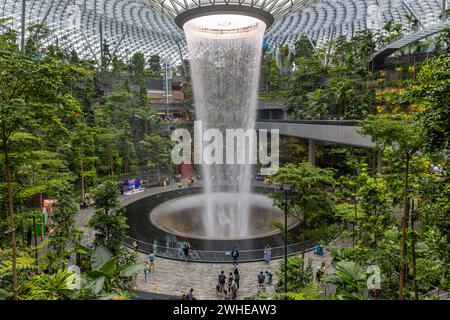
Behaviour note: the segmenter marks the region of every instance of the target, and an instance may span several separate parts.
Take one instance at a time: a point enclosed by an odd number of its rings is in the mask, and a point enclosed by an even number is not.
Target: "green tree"
[[[281,78],[280,71],[277,65],[275,57],[272,57],[267,55],[263,57],[263,61],[261,69],[262,79],[262,84],[265,91],[269,91],[274,90],[280,88],[281,82]]]
[[[56,203],[53,208],[51,216],[51,222],[50,227],[52,231],[49,235],[49,243],[55,251],[55,257],[60,260],[63,259],[68,258],[71,253],[73,253],[78,246],[82,233],[75,226],[75,217],[78,212],[75,202],[71,199],[69,194],[62,192],[60,196],[56,199]],[[59,264],[59,267],[64,267],[64,264]]]
[[[332,220],[334,203],[329,194],[334,183],[333,174],[331,170],[316,167],[306,162],[296,164],[287,164],[279,168],[278,172],[270,178],[271,182],[282,185],[290,185],[293,190],[289,196],[290,203],[288,207],[288,214],[294,217],[305,226],[314,227],[322,226],[326,223]],[[269,196],[273,199],[276,206],[283,208],[285,197],[282,192],[272,192]],[[304,250],[302,250],[302,262],[304,259]],[[304,232],[302,232],[302,242],[304,242]]]
[[[426,133],[426,143],[429,149],[436,151],[450,148],[450,113],[450,44],[450,28],[442,32],[441,38],[447,39],[447,45],[445,45],[447,51],[441,50],[439,54],[425,61],[420,70],[417,76],[417,81],[407,90],[406,95],[412,99],[414,104],[418,106],[422,109],[421,116],[424,120],[424,126]]]
[[[145,152],[145,158],[149,169],[156,169],[158,181],[161,181],[161,174],[163,173],[170,174],[173,170],[173,165],[171,159],[172,142],[167,137],[159,135],[151,135],[153,136],[146,135],[144,140],[140,141],[140,145],[144,148]]]
[[[153,54],[155,55],[151,55],[148,60],[149,70],[153,72],[153,74],[158,75],[161,70],[161,60],[159,55],[157,54]]]
[[[287,261],[287,292],[295,293],[296,292],[300,292],[312,282],[313,278],[312,269],[310,265],[304,270],[303,269],[304,261],[299,257],[289,257]],[[285,278],[285,266],[284,260],[280,262],[279,269],[276,274],[277,275],[278,283],[277,284],[278,288],[284,288]]]
[[[130,60],[129,67],[129,71],[130,69],[131,73],[135,78],[135,80],[139,80],[140,78],[143,74],[145,66],[145,59],[144,55],[140,52],[135,52],[132,56]]]
[[[96,246],[102,246],[108,248],[114,255],[118,255],[127,234],[128,227],[124,213],[124,209],[120,205],[118,196],[119,194],[116,181],[107,181],[98,186],[93,192],[92,196],[95,204],[95,212],[87,225],[95,230],[95,238],[94,242]]]
[[[71,139],[67,145],[67,160],[73,162],[75,171],[77,174],[79,184],[81,191],[81,199],[84,199],[87,188],[87,180],[91,182],[91,183],[95,181],[96,175],[95,164],[98,159],[95,155],[94,135],[92,128],[83,121],[79,121],[75,127],[73,132],[71,135]]]
[[[414,121],[411,115],[403,114],[385,114],[369,116],[362,124],[362,133],[371,136],[373,141],[382,149],[389,148],[393,149],[393,154],[398,158],[402,165],[403,175],[403,208],[402,229],[401,258],[399,282],[399,298],[403,300],[404,292],[406,245],[410,206],[410,188],[409,181],[411,160],[415,157],[424,143],[424,129],[423,124],[419,121]]]
[[[366,245],[376,247],[379,240],[383,235],[385,231],[393,225],[393,218],[389,202],[389,191],[387,181],[380,176],[372,177],[363,172],[358,178],[360,185],[358,192],[358,196],[360,199],[360,205],[364,214],[359,217],[358,222],[361,229],[359,233],[359,241],[361,245]]]
[[[15,37],[0,38],[0,67],[2,71],[0,75],[0,142],[2,150],[3,174],[7,183],[7,209],[10,225],[8,232],[11,236],[11,244],[13,251],[13,278],[12,283],[15,300],[17,298],[16,245],[16,226],[14,214],[14,208],[15,188],[14,181],[18,163],[14,162],[15,152],[13,148],[18,139],[27,135],[35,136],[39,134],[44,137],[64,130],[61,120],[63,116],[68,114],[78,107],[74,105],[74,101],[68,91],[71,86],[69,79],[75,82],[77,75],[84,73],[83,69],[64,63],[50,56],[39,59],[30,59],[20,52],[13,41]],[[31,134],[25,133],[26,128]],[[46,131],[40,130],[45,127]]]

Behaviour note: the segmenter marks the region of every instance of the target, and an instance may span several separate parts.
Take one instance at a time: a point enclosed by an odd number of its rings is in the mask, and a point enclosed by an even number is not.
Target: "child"
[[[149,265],[148,266],[147,264],[147,266],[144,270],[144,277],[146,284],[148,281]]]

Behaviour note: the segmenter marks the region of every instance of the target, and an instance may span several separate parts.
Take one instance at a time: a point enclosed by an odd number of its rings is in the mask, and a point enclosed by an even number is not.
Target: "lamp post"
[[[285,217],[284,236],[284,240],[285,244],[284,249],[284,266],[285,264],[284,271],[284,298],[286,301],[287,285],[287,275],[288,259],[288,255],[287,251],[288,241],[287,237],[288,235],[287,230],[288,204],[288,196],[292,189],[293,188],[289,185],[282,184],[281,189],[284,194],[284,205]]]

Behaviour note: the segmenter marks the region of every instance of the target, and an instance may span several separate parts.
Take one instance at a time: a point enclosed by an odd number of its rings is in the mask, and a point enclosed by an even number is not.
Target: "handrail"
[[[274,119],[257,119],[256,122],[282,123],[302,124],[317,125],[322,125],[353,126],[358,126],[359,122],[356,120],[323,120],[294,120]]]
[[[177,260],[185,260],[182,248],[182,242],[177,242],[175,247],[169,247],[157,244],[153,244],[133,238],[128,236],[124,242],[125,245],[132,248],[132,243],[136,241],[138,245],[138,251],[147,254],[150,250],[154,250],[155,256]],[[229,255],[232,250],[198,250],[190,248],[191,256],[189,260],[193,262],[227,262],[230,260]],[[287,245],[289,255],[297,254],[303,250],[306,252],[312,250],[313,248],[320,240],[319,238],[314,238],[301,242]],[[252,262],[265,260],[263,258],[264,247],[259,249],[240,250],[240,262]],[[279,246],[271,248],[271,258],[278,258],[284,256],[284,246]]]
[[[139,240],[129,236],[125,237],[133,241],[137,241],[138,243],[145,244],[153,246],[154,244]],[[232,250],[197,250],[195,251],[208,252],[227,252]],[[259,249],[255,249],[239,250],[239,252],[251,252],[256,251],[263,250],[266,248],[263,248]],[[282,249],[285,247],[284,244],[283,246],[273,247],[271,247],[271,250]],[[320,240],[320,238],[313,238],[306,240],[305,243],[312,241]],[[299,243],[288,244],[288,248],[289,247],[297,245],[300,245],[304,242],[297,242]],[[174,249],[174,247],[168,247],[160,245],[157,245],[158,247],[166,249]]]

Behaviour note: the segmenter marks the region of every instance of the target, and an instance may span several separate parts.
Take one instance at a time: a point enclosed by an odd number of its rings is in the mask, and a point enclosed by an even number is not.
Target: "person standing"
[[[240,276],[238,268],[235,268],[234,271],[234,279],[237,289],[239,289],[239,286]]]
[[[153,251],[154,250],[150,250],[149,257],[149,272],[153,271],[154,273],[155,269],[155,259],[156,257]]]
[[[264,253],[264,259],[266,263],[269,263],[270,261],[271,253],[271,249],[269,245],[268,244],[265,246]]]
[[[235,267],[239,266],[238,265],[239,252],[236,246],[235,246],[232,251],[231,254],[233,261],[233,266]]]
[[[138,249],[138,243],[135,239],[132,244],[134,251],[136,251],[137,253]]]
[[[196,300],[196,299],[193,295],[194,290],[192,287],[187,294],[187,300]]]
[[[258,275],[258,284],[260,287],[264,287],[265,281],[265,276],[263,272],[264,271],[260,271],[260,273]]]

